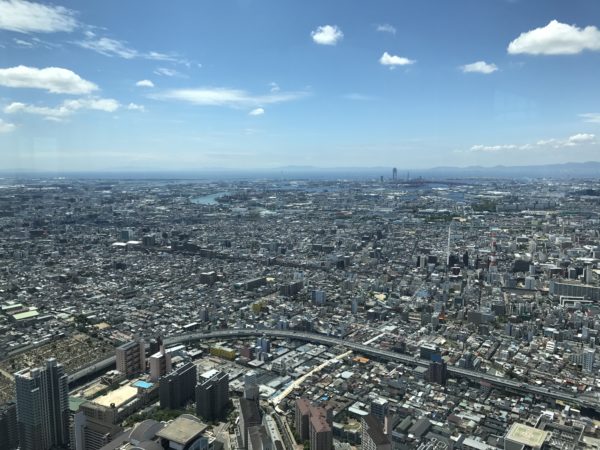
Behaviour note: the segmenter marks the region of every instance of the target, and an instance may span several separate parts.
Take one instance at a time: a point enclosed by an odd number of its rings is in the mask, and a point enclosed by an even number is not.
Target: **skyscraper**
[[[60,364],[54,359],[48,359],[45,368],[26,369],[15,374],[17,406],[17,425],[21,450],[47,450],[54,446],[67,446],[69,441],[68,422],[68,378]]]
[[[189,362],[161,378],[159,382],[159,395],[161,408],[166,409],[177,409],[184,405],[190,400],[194,399],[195,388],[197,381],[197,369],[195,364]]]
[[[244,398],[255,401],[259,401],[259,387],[257,381],[257,375],[255,371],[250,371],[244,375]]]
[[[226,411],[227,405],[229,401],[229,380],[227,374],[213,369],[201,375],[199,382],[196,386],[196,414],[209,421],[222,418]]]
[[[18,444],[16,409],[16,403],[8,403],[0,406],[0,450],[13,450],[17,448]]]
[[[395,168],[393,168],[392,179],[395,181],[397,181],[397,168],[393,167]]]

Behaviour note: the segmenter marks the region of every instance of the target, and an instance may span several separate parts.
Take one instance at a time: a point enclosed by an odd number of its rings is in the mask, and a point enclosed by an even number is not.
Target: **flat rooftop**
[[[535,448],[541,448],[548,435],[548,432],[526,425],[518,423],[514,423],[509,430],[505,439],[527,446]]]
[[[157,436],[182,445],[184,446],[201,435],[208,427],[203,423],[201,421],[192,419],[186,415],[182,415],[168,424],[158,432],[156,434]]]
[[[113,391],[108,392],[108,393],[93,400],[93,402],[106,407],[110,407],[112,403],[118,408],[132,400],[137,394],[138,390],[136,387],[129,385],[124,385]]]

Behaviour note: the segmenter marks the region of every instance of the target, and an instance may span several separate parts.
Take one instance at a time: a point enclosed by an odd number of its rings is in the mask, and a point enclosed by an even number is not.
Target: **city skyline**
[[[558,1],[428,2],[361,4],[357,2],[263,2],[243,1],[214,4],[180,3],[178,8],[136,2],[91,4],[68,1],[49,3],[0,0],[0,140],[5,170],[198,170],[210,168],[270,169],[292,165],[327,167],[394,166],[418,169],[442,166],[546,164],[598,160],[599,94],[595,88],[600,46],[599,4],[591,1]]]

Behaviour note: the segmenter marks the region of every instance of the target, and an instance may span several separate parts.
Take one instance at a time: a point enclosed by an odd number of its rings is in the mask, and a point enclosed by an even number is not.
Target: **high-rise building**
[[[392,179],[395,181],[397,181],[398,173],[397,174],[397,169],[398,168],[394,167],[392,173]]]
[[[149,361],[150,379],[155,382],[168,373],[172,371],[171,358],[170,354],[166,352],[162,348],[162,350],[154,354],[149,357]]]
[[[145,345],[143,340],[136,340],[124,344],[116,348],[116,367],[119,372],[123,373],[127,378],[141,373],[145,371],[146,364],[145,359]]]
[[[331,450],[333,447],[333,441],[332,424],[328,419],[327,413],[321,408],[316,408],[311,415],[309,423],[310,447],[311,450]]]
[[[362,429],[361,448],[364,450],[391,450],[391,442],[388,436],[384,432],[383,427],[379,421],[372,415],[370,414],[366,416],[363,416],[361,421],[362,425]]]
[[[242,445],[243,449],[248,449],[250,429],[261,424],[261,419],[260,410],[257,402],[241,397],[240,402],[239,423],[238,423],[240,435],[242,439]]]
[[[18,444],[17,419],[17,411],[16,404],[11,402],[0,406],[0,450],[13,450],[17,448]]]
[[[592,348],[586,348],[583,350],[582,361],[582,368],[584,372],[588,373],[592,373],[593,371],[595,355],[595,350]]]
[[[226,373],[214,369],[204,373],[200,377],[199,382],[196,386],[196,414],[209,421],[223,418],[229,401],[229,379]]]
[[[259,387],[257,381],[257,375],[255,371],[250,371],[245,374],[244,379],[244,398],[255,401],[259,401]]]
[[[389,404],[388,400],[379,397],[371,401],[370,406],[370,414],[383,426],[386,418],[389,412]]]
[[[297,434],[302,442],[309,441],[311,450],[330,450],[333,445],[333,430],[332,432],[333,419],[331,411],[322,407],[311,405],[307,399],[300,398],[296,400],[295,411],[295,426]]]
[[[159,391],[160,407],[164,409],[177,409],[183,406],[195,397],[195,387],[197,383],[197,369],[195,364],[188,362],[170,373],[160,378],[159,383]]]
[[[301,442],[307,441],[309,437],[309,428],[310,406],[310,402],[306,399],[300,398],[295,401],[295,428]]]
[[[62,366],[54,359],[48,359],[45,367],[25,370],[15,373],[17,408],[17,424],[20,446],[21,450],[46,450],[56,446],[67,446],[69,441],[68,420],[69,409],[68,400],[68,378]]]
[[[118,423],[118,416],[117,409],[97,404],[93,402],[86,402],[79,406],[79,411],[74,415],[73,422],[73,433],[75,444],[71,443],[71,448],[78,450],[97,450],[112,441],[122,430]]]
[[[447,364],[440,358],[437,360],[431,361],[428,368],[428,382],[434,383],[445,386],[448,378],[447,368]]]

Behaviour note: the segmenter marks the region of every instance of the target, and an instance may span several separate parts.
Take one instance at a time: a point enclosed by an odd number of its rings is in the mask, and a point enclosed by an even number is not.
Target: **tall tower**
[[[397,168],[394,167],[393,169],[392,176],[393,181],[397,181]]]
[[[59,364],[54,358],[47,360],[45,368],[26,369],[15,373],[17,409],[17,425],[21,450],[46,450],[56,446],[67,446],[69,441],[68,422],[68,377],[64,372],[63,366]]]

